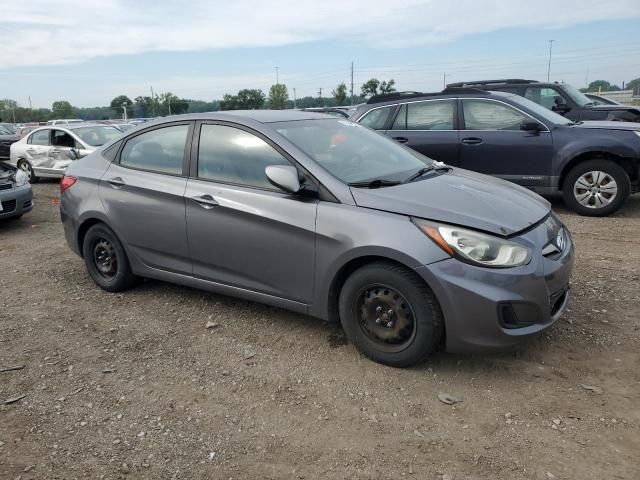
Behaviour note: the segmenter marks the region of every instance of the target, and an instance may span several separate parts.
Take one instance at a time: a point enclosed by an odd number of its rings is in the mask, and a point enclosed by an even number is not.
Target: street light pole
[[[277,66],[275,67],[276,73],[276,83],[278,86],[279,82],[279,67]]]
[[[553,42],[556,40],[548,40],[549,44],[549,52],[548,65],[547,82],[551,81],[550,80],[550,70],[552,54],[552,48]]]

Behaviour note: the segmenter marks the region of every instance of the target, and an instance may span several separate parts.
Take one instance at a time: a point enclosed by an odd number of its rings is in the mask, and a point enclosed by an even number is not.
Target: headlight
[[[15,174],[14,177],[15,183],[17,187],[22,186],[28,183],[29,179],[27,174],[22,170],[18,169]]]
[[[531,259],[531,250],[516,243],[494,236],[454,226],[429,222],[424,220],[414,218],[413,221],[419,229],[446,252],[462,261],[480,266],[498,268],[508,268],[527,264]]]

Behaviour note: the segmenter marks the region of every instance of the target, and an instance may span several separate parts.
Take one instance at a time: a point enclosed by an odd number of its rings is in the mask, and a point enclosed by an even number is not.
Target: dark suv
[[[499,177],[521,185],[541,194],[562,193],[566,204],[581,215],[602,216],[610,214],[620,208],[630,194],[640,191],[640,124],[616,122],[573,122],[535,103],[515,94],[488,91],[472,88],[448,88],[441,92],[430,94],[412,92],[375,96],[353,113],[351,119],[376,130],[425,155],[448,164]]]
[[[487,80],[481,81],[452,83],[447,86],[453,88],[466,87],[477,88],[485,90],[498,91],[517,94],[566,117],[575,121],[598,120],[633,122],[640,122],[640,108],[628,105],[614,104],[602,104],[590,98],[571,85],[563,83],[546,83],[533,80],[515,79],[505,79],[501,80]]]

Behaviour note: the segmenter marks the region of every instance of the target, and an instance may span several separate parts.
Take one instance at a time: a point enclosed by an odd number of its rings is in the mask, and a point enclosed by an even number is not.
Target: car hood
[[[19,140],[21,138],[16,135],[0,134],[0,141],[10,141],[14,142]]]
[[[585,121],[580,123],[569,125],[573,128],[582,129],[601,129],[624,130],[631,130],[640,131],[640,123],[634,122],[605,121]]]
[[[510,236],[535,224],[548,215],[551,205],[540,196],[514,184],[491,177],[461,169],[455,168],[445,173],[409,183],[395,186],[375,189],[350,188],[357,206],[423,218],[430,220],[473,228],[503,236]]]

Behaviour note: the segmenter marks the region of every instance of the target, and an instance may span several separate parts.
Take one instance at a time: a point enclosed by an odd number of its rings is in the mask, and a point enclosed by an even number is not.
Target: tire
[[[631,186],[629,176],[621,166],[612,161],[604,159],[593,159],[581,163],[573,167],[568,173],[562,185],[564,202],[572,210],[581,215],[598,217],[608,215],[618,210],[625,202],[630,194]],[[615,195],[611,195],[615,188]]]
[[[103,224],[97,224],[89,228],[85,235],[83,243],[83,255],[88,272],[95,283],[101,288],[110,292],[117,292],[125,290],[134,285],[138,278],[132,273],[126,253],[120,241],[111,229]]]
[[[33,184],[34,183],[38,181],[38,179],[35,175],[35,174],[31,165],[28,161],[22,159],[17,162],[17,167],[24,171],[28,175],[29,179],[29,183]]]
[[[442,312],[433,292],[416,274],[402,266],[388,262],[377,262],[362,267],[351,274],[344,283],[339,298],[339,311],[341,323],[348,338],[360,352],[377,362],[396,367],[407,367],[422,361],[435,351],[439,344],[443,334],[444,324]],[[385,324],[388,320],[392,326]]]

